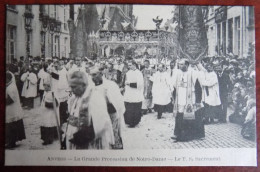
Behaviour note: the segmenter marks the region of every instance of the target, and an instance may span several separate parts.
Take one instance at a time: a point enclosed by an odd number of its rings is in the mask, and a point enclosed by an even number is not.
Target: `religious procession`
[[[43,42],[39,49],[32,49],[33,45],[27,42],[26,55],[22,56],[10,54],[10,61],[6,59],[6,128],[5,143],[6,149],[16,149],[21,142],[27,139],[26,126],[24,122],[24,113],[37,113],[37,128],[39,132],[42,146],[48,146],[58,141],[60,150],[81,149],[125,149],[125,138],[130,137],[126,132],[136,129],[140,129],[141,124],[148,116],[153,121],[152,125],[166,118],[171,120],[171,135],[167,136],[172,144],[182,143],[207,139],[207,127],[220,124],[224,126],[234,125],[238,126],[239,137],[250,142],[255,142],[256,134],[255,58],[254,42],[248,38],[249,43],[245,41],[241,30],[228,30],[238,27],[245,27],[240,18],[251,20],[250,8],[240,7],[248,13],[241,13],[241,16],[230,18],[233,9],[225,7],[179,6],[171,6],[167,9],[171,17],[161,26],[164,19],[156,15],[151,21],[155,30],[144,28],[138,29],[144,7],[136,5],[81,5],[77,8],[66,5],[54,6],[49,5],[31,6],[25,6],[8,7],[13,10],[20,10],[24,8],[26,14],[33,13],[39,8],[42,15],[39,24],[46,25]],[[77,18],[73,15],[68,16],[70,23],[69,30],[70,48],[68,52],[65,43],[57,42],[57,48],[54,41],[61,39],[65,32],[57,34],[51,32],[53,25],[51,19],[48,15],[52,16],[51,8],[78,11]],[[212,28],[216,29],[217,37],[211,38]],[[210,23],[211,11],[214,13],[215,23]],[[41,51],[42,56],[32,56],[33,52]],[[11,29],[9,34],[19,35],[14,33],[18,27]],[[51,37],[51,48],[45,45]],[[27,28],[25,33],[32,36],[32,32]],[[57,21],[56,32],[60,29]],[[71,53],[70,57],[66,56],[67,52]],[[64,49],[63,56],[60,49]],[[133,134],[130,139],[135,140]]]

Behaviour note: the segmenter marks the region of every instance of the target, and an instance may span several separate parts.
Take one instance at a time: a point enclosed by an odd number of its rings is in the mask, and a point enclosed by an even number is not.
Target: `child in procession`
[[[43,143],[41,144],[45,145],[52,144],[55,139],[57,139],[58,134],[57,133],[57,120],[55,120],[60,118],[56,117],[57,114],[58,116],[58,102],[55,96],[51,90],[51,82],[50,77],[46,77],[43,81],[44,91],[43,97],[39,111],[41,115],[41,123],[40,127],[41,133],[41,138],[43,141]],[[54,100],[55,98],[56,107],[55,109],[54,105]]]

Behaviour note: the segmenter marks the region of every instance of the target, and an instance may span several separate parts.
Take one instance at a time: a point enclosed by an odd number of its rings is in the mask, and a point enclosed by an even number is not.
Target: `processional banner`
[[[187,58],[190,62],[191,63],[195,64],[199,62],[205,55],[207,51],[208,45],[206,31],[203,17],[202,8],[201,6],[180,6],[179,9],[179,36],[180,54],[182,58]]]
[[[75,49],[74,52],[76,57],[82,57],[86,55],[86,40],[85,25],[85,21],[84,14],[82,8],[81,10],[80,8],[79,13],[77,20],[75,33],[74,37],[74,41],[73,45]]]

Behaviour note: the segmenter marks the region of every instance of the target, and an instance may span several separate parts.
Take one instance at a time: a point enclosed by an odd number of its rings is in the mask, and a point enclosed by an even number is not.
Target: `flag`
[[[85,56],[86,52],[85,53],[86,47],[86,41],[85,24],[85,19],[84,14],[82,9],[79,9],[79,13],[78,15],[76,28],[74,36],[74,46],[75,50],[72,51],[75,52],[75,56],[77,57],[81,57]]]
[[[99,17],[97,10],[97,8],[95,4],[86,4],[88,5],[83,5],[85,6],[84,11],[85,27],[86,33],[89,34],[93,32],[94,30],[95,34],[100,28]]]
[[[205,26],[203,18],[202,10],[201,6],[180,6],[179,9],[179,37],[180,53],[181,57],[186,58],[190,61],[190,63],[196,64],[197,63],[204,57],[207,52],[208,44]]]

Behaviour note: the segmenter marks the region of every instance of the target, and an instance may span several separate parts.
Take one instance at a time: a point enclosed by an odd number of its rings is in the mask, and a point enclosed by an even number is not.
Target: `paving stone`
[[[127,127],[123,129],[123,136],[124,148],[128,150],[137,149],[185,149],[189,148],[193,149],[206,148],[256,148],[256,143],[252,141],[244,139],[240,134],[241,130],[241,126],[227,122],[228,123],[216,123],[208,125],[205,125],[205,135],[206,137],[202,140],[195,140],[187,142],[180,142],[174,143],[174,140],[170,138],[173,136],[175,121],[175,119],[172,114],[168,113],[164,114],[162,119],[158,120],[156,113],[152,113],[142,116],[142,119],[138,126],[134,128],[129,128]],[[53,144],[45,146],[42,145],[42,141],[40,138],[40,118],[42,114],[37,113],[37,106],[39,107],[38,103],[36,103],[36,108],[29,110],[24,110],[24,121],[26,136],[26,140],[18,142],[18,147],[15,148],[18,150],[43,150],[47,149],[52,150],[58,150],[60,147],[58,141],[53,142]]]

